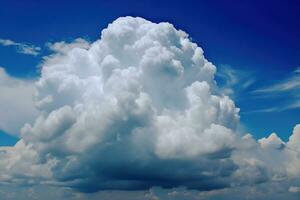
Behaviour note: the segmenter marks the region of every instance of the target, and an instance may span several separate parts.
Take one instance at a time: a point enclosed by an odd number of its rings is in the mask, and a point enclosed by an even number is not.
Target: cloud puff
[[[35,107],[33,99],[35,89],[34,84],[34,80],[28,80],[15,78],[9,75],[4,69],[5,68],[0,67],[0,92],[1,90],[0,97],[0,129],[10,134],[15,135],[19,135],[20,130],[26,122],[33,122],[38,113],[37,109]]]
[[[294,186],[292,186],[289,188],[289,192],[296,193],[300,192],[300,187]]]
[[[79,48],[88,49],[90,45],[89,42],[82,38],[78,38],[73,41],[74,42],[68,43],[64,41],[56,42],[52,43],[50,42],[46,43],[46,46],[52,51],[56,53],[66,53],[70,51],[71,49],[75,48]]]
[[[56,53],[45,58],[42,66],[40,79],[35,83],[36,92],[35,103],[39,110],[39,114],[34,123],[28,123],[22,128],[20,141],[13,147],[2,147],[0,157],[0,181],[24,184],[43,183],[66,186],[86,192],[108,189],[125,189],[129,190],[148,189],[154,186],[169,187],[185,186],[190,189],[208,190],[279,179],[297,175],[298,151],[299,144],[295,141],[299,132],[296,128],[288,143],[284,143],[274,135],[256,142],[249,134],[241,138],[235,130],[239,123],[239,110],[234,103],[216,84],[215,77],[216,67],[205,59],[202,49],[192,42],[186,33],[176,29],[169,23],[153,23],[142,18],[122,17],[115,21],[102,31],[101,38],[92,44],[78,39],[74,44],[58,43],[49,45]],[[284,158],[281,164],[274,168],[271,162],[281,162],[279,158]],[[279,154],[278,159],[273,157],[275,153]],[[284,161],[292,160],[294,164]]]
[[[17,48],[17,50],[19,53],[29,55],[36,56],[40,53],[41,49],[42,48],[32,45],[23,43],[19,43],[8,39],[0,39],[0,45],[7,46],[13,46]]]

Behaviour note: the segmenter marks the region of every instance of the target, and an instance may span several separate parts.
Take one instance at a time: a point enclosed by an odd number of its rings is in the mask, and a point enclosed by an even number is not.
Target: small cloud
[[[276,133],[273,133],[268,136],[270,137],[264,137],[258,140],[258,141],[262,148],[267,148],[280,149],[284,148],[285,144],[284,143],[281,139],[281,138],[278,137]]]
[[[294,71],[294,73],[300,73],[300,67],[297,67]]]
[[[292,186],[290,187],[289,187],[288,191],[292,193],[296,193],[300,192],[300,187]]]
[[[29,55],[36,56],[40,53],[41,49],[41,48],[30,44],[20,43],[7,39],[0,39],[0,45],[5,46],[14,46],[17,50],[19,53]]]
[[[0,44],[2,44],[4,46],[10,46],[15,44],[15,42],[11,40],[7,39],[0,39]]]
[[[20,53],[28,55],[31,55],[35,56],[39,54],[41,49],[40,47],[30,46],[26,45],[22,45],[18,47],[19,54]]]
[[[159,200],[159,198],[155,193],[152,188],[151,190],[150,188],[149,192],[145,193],[144,195],[145,199],[150,200]]]
[[[69,43],[64,41],[56,42],[53,43],[51,42],[46,43],[46,47],[48,47],[48,49],[56,53],[65,53],[69,51],[74,48],[79,48],[88,49],[90,47],[90,43],[86,40],[82,38],[76,38],[73,42]]]

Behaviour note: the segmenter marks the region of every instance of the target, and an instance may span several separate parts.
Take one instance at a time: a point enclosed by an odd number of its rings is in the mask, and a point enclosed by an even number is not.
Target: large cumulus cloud
[[[35,85],[36,92],[35,101],[39,114],[34,123],[27,123],[21,130],[21,140],[13,147],[1,147],[0,180],[4,182],[11,182],[23,184],[45,183],[66,186],[87,192],[105,189],[146,189],[154,186],[171,187],[183,186],[188,188],[207,190],[289,177],[298,175],[299,157],[298,127],[287,145],[274,135],[256,142],[249,134],[242,137],[235,131],[239,123],[239,110],[231,99],[218,88],[214,78],[217,67],[205,59],[202,49],[190,40],[186,33],[176,29],[169,23],[153,23],[142,18],[122,17],[115,21],[102,31],[100,39],[90,44],[82,40],[77,40],[71,44],[64,43],[50,44],[55,54],[45,57],[41,70],[41,76]],[[293,163],[283,161],[276,169],[269,162],[279,162],[271,157],[276,153]]]

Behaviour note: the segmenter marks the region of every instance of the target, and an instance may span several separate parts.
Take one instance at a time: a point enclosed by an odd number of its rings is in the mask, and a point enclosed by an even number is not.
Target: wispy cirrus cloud
[[[252,94],[260,98],[280,98],[282,99],[277,102],[279,102],[278,106],[274,107],[267,108],[254,111],[255,112],[273,112],[277,111],[277,112],[291,109],[300,108],[300,67],[298,67],[288,75],[282,80],[276,82],[266,87],[260,88],[256,90],[253,91]]]
[[[292,74],[283,80],[279,82],[264,88],[259,89],[254,91],[254,93],[269,93],[271,92],[276,93],[285,92],[289,92],[296,89],[300,89],[300,67],[297,67],[292,73]]]
[[[15,41],[8,39],[0,39],[0,45],[5,46],[12,46],[16,48],[19,53],[28,55],[37,56],[39,53],[40,55],[41,48],[37,46],[35,46],[31,44],[15,42]]]
[[[220,65],[217,70],[216,78],[218,78],[218,82],[219,86],[225,94],[230,96],[236,100],[237,99],[241,97],[240,93],[247,91],[248,91],[249,87],[250,87],[254,84],[256,80],[254,77],[254,72],[250,71],[237,69],[229,65]]]

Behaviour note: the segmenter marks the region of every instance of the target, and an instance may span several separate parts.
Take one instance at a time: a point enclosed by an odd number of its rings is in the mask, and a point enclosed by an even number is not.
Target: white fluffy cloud
[[[82,38],[78,38],[73,41],[74,42],[69,43],[64,41],[51,43],[51,42],[46,43],[46,46],[52,51],[56,53],[66,53],[70,51],[71,49],[75,48],[79,48],[88,49],[90,45],[89,42]]]
[[[33,122],[34,118],[37,116],[38,112],[35,107],[33,99],[34,95],[34,80],[22,80],[11,76],[3,69],[5,68],[0,67],[0,125],[0,129],[10,134],[15,135],[19,135],[20,130],[24,125],[25,123],[29,122]]]
[[[185,32],[176,30],[170,23],[153,23],[142,18],[122,17],[115,21],[102,31],[101,38],[91,44],[81,39],[69,44],[62,42],[47,45],[56,53],[45,58],[41,71],[41,76],[35,85],[36,93],[35,102],[40,112],[34,123],[28,123],[22,128],[20,141],[13,147],[0,149],[0,180],[8,182],[29,183],[40,182],[68,186],[86,192],[104,189],[145,189],[154,186],[171,187],[182,186],[195,189],[206,190],[277,179],[284,177],[297,175],[297,171],[299,143],[295,142],[299,136],[297,127],[286,145],[274,134],[257,142],[249,134],[241,138],[236,132],[239,121],[239,110],[234,103],[216,84],[215,79],[216,67],[204,58],[202,49],[192,42]],[[278,152],[278,158],[284,158],[278,168],[273,168],[270,163],[281,161],[271,156]],[[286,160],[294,160],[292,166],[287,166]]]

